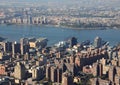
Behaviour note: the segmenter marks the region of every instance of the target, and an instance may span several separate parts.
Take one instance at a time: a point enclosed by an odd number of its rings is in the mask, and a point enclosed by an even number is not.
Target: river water
[[[79,30],[67,28],[54,27],[48,26],[49,27],[42,26],[26,25],[0,25],[0,36],[6,38],[8,39],[6,40],[13,41],[18,41],[19,43],[19,39],[25,37],[33,37],[37,38],[41,37],[45,37],[49,40],[48,43],[50,45],[52,45],[58,42],[63,40],[67,40],[69,38],[73,36],[77,38],[79,42],[81,42],[87,40],[91,40],[92,43],[94,39],[97,36],[101,37],[104,41],[106,41],[110,42],[111,45],[114,45],[118,43],[119,41],[120,43],[120,30],[113,29],[103,30]]]

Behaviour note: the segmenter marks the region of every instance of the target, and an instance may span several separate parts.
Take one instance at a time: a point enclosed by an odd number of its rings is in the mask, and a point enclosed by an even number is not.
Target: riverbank
[[[46,25],[42,24],[0,24],[1,25],[9,25],[7,26],[12,25],[17,25],[30,26],[34,26],[47,27],[51,27],[55,28],[53,27],[58,28],[62,28],[69,29],[82,30],[102,30],[115,29],[119,30],[120,28],[113,26],[115,27],[74,27],[70,26],[72,27],[69,26],[57,25],[46,24],[48,25],[44,24]]]

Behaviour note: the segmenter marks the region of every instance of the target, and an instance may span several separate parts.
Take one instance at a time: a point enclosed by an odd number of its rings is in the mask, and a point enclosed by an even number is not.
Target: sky
[[[92,7],[97,6],[107,6],[116,7],[120,7],[119,2],[120,4],[120,0],[0,0],[2,2],[8,2],[9,5],[9,1],[11,3],[21,2],[23,5],[23,2],[29,3],[33,2],[32,3],[44,4],[48,4],[48,3],[53,5],[58,4],[58,5],[65,4],[63,5],[67,4],[65,5],[70,4],[76,5],[77,4],[81,6],[94,6]]]

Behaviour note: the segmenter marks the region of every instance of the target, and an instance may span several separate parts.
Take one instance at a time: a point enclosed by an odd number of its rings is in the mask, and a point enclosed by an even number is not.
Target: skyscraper
[[[68,40],[68,41],[70,45],[70,47],[72,47],[77,44],[77,38],[73,37]]]
[[[97,48],[101,47],[102,43],[102,39],[100,37],[96,37],[94,40],[94,46]]]
[[[26,71],[25,70],[25,66],[19,62],[17,62],[17,64],[14,69],[14,77],[17,79],[24,79],[25,77]]]
[[[13,43],[12,44],[12,53],[13,57],[14,57],[16,53],[20,53],[20,44],[16,42],[15,42]]]
[[[108,72],[108,76],[109,80],[113,82],[115,77],[115,72],[116,74],[115,67],[113,66],[111,66]]]
[[[62,79],[62,85],[73,85],[73,78],[71,74],[69,73],[71,72],[65,72],[64,74],[63,72]]]
[[[32,69],[32,79],[37,80],[41,79],[44,75],[43,70],[41,67],[36,67]]]
[[[97,62],[98,63],[94,63],[93,66],[93,75],[96,76],[102,76],[103,72],[103,65],[101,63]]]
[[[21,53],[22,55],[29,52],[30,45],[29,44],[28,38],[23,38],[21,39],[20,40],[20,47]]]
[[[51,69],[50,71],[51,67],[52,66],[48,65],[46,67],[46,77],[49,81],[50,80],[51,74]]]
[[[115,76],[115,85],[120,85],[120,76],[116,75]]]
[[[47,66],[46,69],[46,78],[50,81],[54,82],[61,83],[62,79],[62,68],[59,68],[55,66]]]
[[[75,59],[75,64],[80,67],[81,64],[81,60],[79,56],[78,55]]]
[[[54,66],[52,66],[51,69],[51,81],[53,82],[57,82],[57,68]]]
[[[120,66],[120,56],[118,59],[118,66]]]
[[[57,82],[60,83],[62,82],[62,69],[61,68],[57,68]]]
[[[7,42],[9,41],[3,43],[4,52],[12,52],[12,42]]]

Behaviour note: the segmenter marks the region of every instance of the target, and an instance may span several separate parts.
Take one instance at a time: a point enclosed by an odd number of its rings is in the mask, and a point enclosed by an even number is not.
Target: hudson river
[[[0,25],[0,36],[6,38],[7,38],[7,40],[11,41],[15,41],[15,40],[19,42],[19,39],[23,37],[33,37],[37,38],[41,37],[45,37],[49,40],[48,43],[50,45],[54,44],[60,41],[68,39],[68,38],[73,36],[79,39],[77,40],[80,42],[87,40],[91,40],[92,43],[94,39],[97,36],[101,37],[104,41],[106,41],[110,42],[111,45],[114,45],[118,43],[119,41],[120,43],[120,30],[111,29],[105,30],[79,30],[71,29],[56,27],[45,27],[41,26],[25,25]]]

